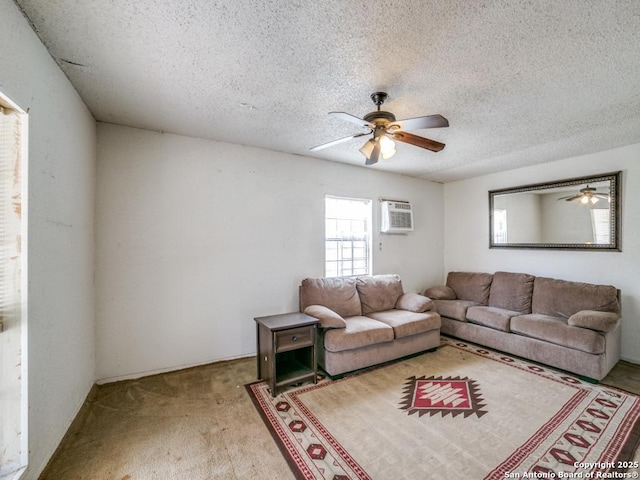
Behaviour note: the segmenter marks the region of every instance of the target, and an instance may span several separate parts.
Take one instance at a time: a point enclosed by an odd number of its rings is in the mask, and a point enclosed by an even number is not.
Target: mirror
[[[521,186],[513,188],[489,191],[490,227],[490,248],[528,248],[613,250],[620,251],[620,172],[562,180],[554,182]]]

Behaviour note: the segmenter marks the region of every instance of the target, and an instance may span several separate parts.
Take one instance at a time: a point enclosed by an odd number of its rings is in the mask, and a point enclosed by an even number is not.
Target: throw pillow
[[[606,312],[587,310],[578,312],[569,317],[567,325],[585,328],[598,331],[605,332],[611,331],[616,326],[619,316],[618,314],[611,312]]]
[[[321,327],[326,328],[346,328],[346,321],[338,314],[332,310],[322,305],[310,305],[304,309],[304,313],[319,320]]]
[[[431,299],[422,295],[415,293],[406,293],[401,296],[398,300],[396,304],[396,309],[404,310],[418,313],[422,313],[426,311],[431,310],[433,303]]]

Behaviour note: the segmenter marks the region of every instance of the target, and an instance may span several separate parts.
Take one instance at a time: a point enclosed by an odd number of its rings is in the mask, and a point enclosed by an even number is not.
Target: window
[[[372,210],[372,201],[367,199],[345,198],[325,196],[325,276],[330,277],[349,276],[371,274],[372,268],[371,264]]]
[[[592,226],[594,235],[594,243],[599,244],[611,244],[610,233],[611,230],[610,225],[610,214],[609,209],[591,209]]]
[[[507,243],[507,209],[493,209],[493,232],[494,236],[493,241],[494,244],[500,244]]]

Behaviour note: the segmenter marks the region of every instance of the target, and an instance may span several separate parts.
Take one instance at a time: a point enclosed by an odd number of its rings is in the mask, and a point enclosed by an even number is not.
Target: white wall
[[[613,285],[621,289],[623,318],[622,341],[622,358],[640,364],[640,283],[637,278],[640,267],[640,208],[636,196],[640,180],[640,144],[615,149],[554,162],[446,184],[444,188],[445,220],[445,247],[444,252],[445,272],[458,270],[494,272],[499,270],[529,273],[570,280]],[[489,190],[610,172],[622,170],[622,252],[592,252],[578,251],[489,249],[488,194]]]
[[[298,310],[298,286],[303,277],[324,275],[324,194],[375,199],[375,232],[378,227],[378,197],[409,200],[415,207],[415,231],[407,236],[374,235],[374,273],[399,273],[407,291],[419,291],[442,277],[442,185],[426,181],[292,155],[241,146],[98,123],[97,246],[97,379],[105,381],[256,353],[254,317]]]
[[[0,72],[0,90],[29,113],[29,170],[28,321],[29,449],[29,467],[24,479],[35,479],[57,446],[93,384],[95,367],[93,260],[94,256],[93,222],[95,173],[95,122],[75,91],[11,0],[0,0],[0,57],[2,61]]]
[[[542,228],[540,195],[527,193],[518,193],[518,194],[499,196],[494,197],[494,209],[507,209],[508,243],[531,243],[540,242],[542,237],[543,228]]]
[[[584,206],[579,200],[569,201],[558,201],[559,193],[540,195],[543,237],[541,241],[549,243],[580,243],[595,242],[591,211],[592,208],[604,208],[608,210],[609,204],[606,200],[602,200],[597,206],[590,203]]]

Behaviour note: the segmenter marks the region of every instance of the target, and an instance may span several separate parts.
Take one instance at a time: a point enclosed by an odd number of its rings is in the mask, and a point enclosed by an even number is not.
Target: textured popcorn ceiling
[[[531,0],[527,1],[469,0],[411,1],[331,0],[316,1],[106,0],[16,0],[51,53],[99,121],[247,145],[330,160],[445,182],[640,142],[640,0]],[[447,144],[442,152],[434,153],[406,144],[398,144],[396,156],[368,167],[358,150],[366,138],[360,138],[317,152],[308,152],[311,146],[363,131],[357,126],[326,115],[330,111],[344,111],[360,117],[375,109],[368,95],[379,90],[390,93],[384,108],[400,119],[437,113],[449,118],[450,128],[412,131]]]

